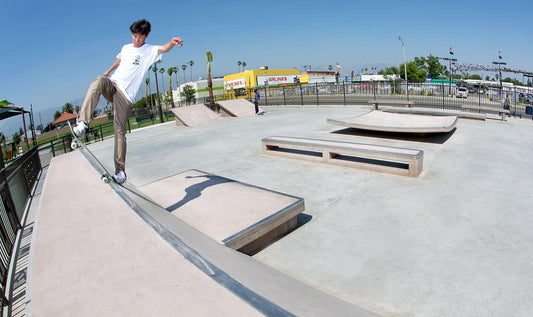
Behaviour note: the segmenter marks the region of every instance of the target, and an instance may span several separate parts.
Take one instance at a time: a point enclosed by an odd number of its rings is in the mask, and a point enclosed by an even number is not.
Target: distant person
[[[504,104],[503,108],[506,110],[510,110],[511,100],[509,96],[509,93],[506,93]]]
[[[255,106],[255,113],[258,114],[259,110],[258,103],[259,105],[260,95],[260,94],[256,88],[254,91],[253,100],[253,102]]]
[[[112,178],[119,184],[125,182],[126,178],[125,169],[126,147],[126,127],[135,96],[147,71],[152,64],[161,59],[163,53],[167,53],[176,45],[182,46],[183,42],[181,38],[177,37],[172,38],[169,42],[163,45],[152,45],[144,42],[152,29],[149,22],[143,19],[133,23],[130,27],[133,43],[127,44],[123,46],[114,64],[91,84],[85,98],[77,124],[73,129],[78,138],[83,138],[91,122],[93,113],[102,94],[107,101],[114,103],[114,123],[115,137],[114,158],[115,174]]]

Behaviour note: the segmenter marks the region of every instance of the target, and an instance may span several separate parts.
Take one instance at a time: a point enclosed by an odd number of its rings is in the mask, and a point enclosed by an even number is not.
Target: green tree
[[[187,65],[183,64],[181,67],[184,73],[184,84],[186,81],[186,75],[185,71],[187,67]]]
[[[57,110],[54,114],[54,121],[58,119],[61,115],[62,113],[58,111]]]
[[[161,74],[162,90],[162,94],[164,91],[164,85],[163,74],[165,73],[165,69],[161,67],[159,70],[159,73]]]
[[[63,113],[73,113],[74,109],[74,106],[72,104],[67,102],[63,107],[62,109]]]
[[[210,63],[213,59],[212,54],[210,51],[206,51],[207,68],[208,76],[208,91],[209,89],[210,104],[209,106],[214,112],[215,108],[214,99],[212,86],[211,69],[211,65]]]
[[[190,104],[192,100],[193,101],[195,93],[196,93],[195,89],[191,86],[189,85],[185,85],[183,89],[183,93],[187,104]]]
[[[167,70],[167,71],[169,78],[169,90],[171,106],[173,109],[175,106],[172,91],[172,76],[171,76],[174,71],[174,69],[173,67],[169,67]]]
[[[470,75],[466,78],[468,79],[481,80],[482,80],[482,77],[481,76],[477,74],[472,74],[474,75]]]
[[[385,70],[380,70],[378,73],[378,74],[383,75],[389,75],[400,74],[400,73],[399,69],[395,66],[393,66],[385,68]]]
[[[80,108],[81,107],[77,106],[75,107],[75,111],[78,115],[79,114]]]
[[[242,62],[243,69],[243,73],[247,64],[246,62]]]
[[[20,143],[21,139],[21,133],[20,135],[17,131],[16,133],[14,133],[12,137],[13,141],[16,144],[14,145],[18,145]]]
[[[177,87],[178,105],[181,106],[181,95],[180,88],[179,71],[179,65],[175,67],[173,67],[173,71],[176,76]]]
[[[524,84],[518,80],[516,79],[512,79],[509,77],[506,78],[501,81],[506,82],[513,83],[515,85],[519,86],[523,86]]]
[[[151,103],[149,103],[148,98],[148,92],[149,88],[150,78],[145,78],[146,87],[145,88],[145,101],[146,105],[150,105],[150,109],[151,107]]]
[[[427,58],[423,57],[415,57],[414,61],[418,68],[424,69],[432,78],[437,79],[441,78],[445,75],[447,68],[439,62],[439,58],[434,56],[430,54]],[[410,80],[409,76],[408,77]]]
[[[411,82],[425,82],[425,81],[427,77],[427,71],[420,66],[418,66],[415,62],[411,61],[407,63],[407,68],[406,66],[408,80]],[[403,72],[399,75],[404,79],[405,76]],[[400,64],[400,69],[404,69],[404,64]]]
[[[189,61],[188,64],[190,65],[191,79],[191,83],[193,80],[192,71],[192,67],[194,64],[194,62],[193,61]]]
[[[237,62],[238,68],[238,72],[240,72],[240,67],[242,64],[242,62],[240,61]]]

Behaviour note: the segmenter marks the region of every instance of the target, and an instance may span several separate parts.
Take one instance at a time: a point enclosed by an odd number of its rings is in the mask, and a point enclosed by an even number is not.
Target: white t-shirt
[[[136,48],[131,43],[123,46],[120,53],[117,55],[117,59],[121,60],[118,67],[111,76],[110,80],[115,83],[124,94],[133,102],[136,94],[143,80],[145,74],[151,65],[162,57],[162,54],[157,53],[160,46],[145,43],[142,47]]]

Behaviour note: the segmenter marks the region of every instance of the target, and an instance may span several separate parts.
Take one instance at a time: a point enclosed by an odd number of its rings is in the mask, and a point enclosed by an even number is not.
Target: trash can
[[[531,106],[526,106],[526,114],[529,115],[533,115],[533,107]]]

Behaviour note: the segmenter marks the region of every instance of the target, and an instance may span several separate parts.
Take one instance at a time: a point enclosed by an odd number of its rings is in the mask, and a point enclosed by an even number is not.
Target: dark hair
[[[149,22],[147,20],[143,19],[135,22],[130,26],[130,30],[132,33],[136,33],[144,35],[148,35],[149,34],[151,30],[151,26]]]

